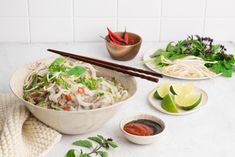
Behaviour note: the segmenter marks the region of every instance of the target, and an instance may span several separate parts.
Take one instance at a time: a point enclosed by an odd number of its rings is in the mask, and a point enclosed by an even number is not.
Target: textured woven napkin
[[[11,95],[4,94],[0,94],[0,157],[41,157],[45,155],[56,143],[60,141],[62,135],[54,130],[43,124],[32,116],[26,108],[19,102],[15,96]]]

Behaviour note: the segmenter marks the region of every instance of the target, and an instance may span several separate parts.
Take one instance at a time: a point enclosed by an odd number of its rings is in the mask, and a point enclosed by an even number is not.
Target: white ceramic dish
[[[146,144],[150,144],[155,142],[159,140],[160,136],[164,133],[166,127],[164,122],[160,119],[152,115],[143,114],[139,114],[139,115],[132,116],[124,119],[120,122],[120,128],[124,136],[130,141],[136,144],[144,145]],[[126,124],[130,122],[139,119],[145,119],[153,121],[159,124],[160,124],[163,129],[162,132],[159,133],[155,135],[147,136],[139,136],[131,134],[127,132],[123,129],[125,125]]]
[[[47,64],[51,62],[55,58],[51,58],[47,59],[43,59],[30,64],[25,65],[16,71],[13,75],[10,81],[10,85],[12,92],[18,97],[34,116],[47,125],[62,133],[67,134],[83,134],[97,129],[101,127],[105,123],[112,118],[121,106],[126,101],[134,95],[137,89],[135,78],[130,76],[107,69],[99,67],[94,66],[98,70],[97,74],[104,77],[109,78],[115,77],[115,79],[123,85],[125,89],[127,89],[129,93],[129,97],[127,99],[117,103],[110,106],[92,110],[74,111],[57,111],[50,109],[43,108],[32,104],[24,100],[22,96],[23,94],[23,87],[24,81],[27,75],[31,72],[33,67],[37,66],[37,62],[44,62]]]
[[[218,76],[220,76],[220,74],[215,75],[217,76],[211,77],[201,77],[195,78],[183,77],[172,75],[170,75],[166,73],[164,73],[154,65],[150,63],[145,63],[146,68],[147,67],[151,70],[164,75],[170,77],[179,79],[190,80],[202,80],[214,78]],[[153,48],[155,49],[151,49],[145,52],[143,56],[143,60],[145,60],[143,61],[151,59],[150,56],[155,53],[155,51],[159,48]]]
[[[155,98],[154,97],[154,93],[157,89],[159,87],[157,87],[154,89],[149,93],[148,100],[152,106],[158,110],[159,111],[166,114],[178,116],[179,115],[185,115],[193,113],[199,110],[205,106],[206,106],[208,100],[208,96],[206,92],[203,90],[199,88],[195,87],[194,88],[195,92],[198,92],[202,94],[202,99],[199,105],[193,109],[188,111],[183,110],[179,109],[177,110],[180,112],[175,113],[169,112],[165,110],[161,107],[161,103],[162,101]]]

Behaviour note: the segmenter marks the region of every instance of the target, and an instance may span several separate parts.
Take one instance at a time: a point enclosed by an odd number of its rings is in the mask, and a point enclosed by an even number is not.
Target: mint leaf
[[[75,66],[75,67],[71,69],[66,73],[69,75],[74,75],[78,76],[84,73],[86,70],[84,67],[79,66]]]
[[[70,149],[66,154],[66,157],[76,157],[75,150],[74,149]]]
[[[116,143],[112,141],[106,141],[107,144],[113,148],[114,148],[118,147],[117,143]]]
[[[98,154],[102,157],[108,157],[108,153],[104,151],[97,151]]]
[[[84,147],[88,148],[92,148],[92,143],[88,140],[80,140],[73,142],[73,145]]]

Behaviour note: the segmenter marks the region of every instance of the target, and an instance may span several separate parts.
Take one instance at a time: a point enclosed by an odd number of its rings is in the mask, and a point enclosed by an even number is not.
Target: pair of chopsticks
[[[49,49],[46,50],[63,56],[75,59],[92,64],[105,68],[119,72],[131,75],[131,76],[140,77],[140,78],[155,82],[158,82],[160,76],[161,79],[162,75],[161,74],[154,72],[152,72],[144,70],[131,67],[123,65],[121,65],[105,61],[96,59],[83,56],[77,55],[70,53],[57,50]]]

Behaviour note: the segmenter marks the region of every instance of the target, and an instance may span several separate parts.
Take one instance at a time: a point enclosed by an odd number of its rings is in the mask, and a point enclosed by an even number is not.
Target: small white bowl
[[[140,114],[133,116],[123,119],[120,123],[120,128],[124,136],[130,141],[134,143],[142,145],[149,144],[153,143],[159,139],[160,136],[160,134],[161,136],[165,129],[165,123],[160,119],[154,116],[145,114]],[[135,120],[139,120],[140,119],[144,119],[153,121],[159,124],[163,128],[162,132],[159,133],[154,135],[146,136],[140,136],[131,134],[125,131],[124,128],[125,124],[129,123],[130,122]]]

